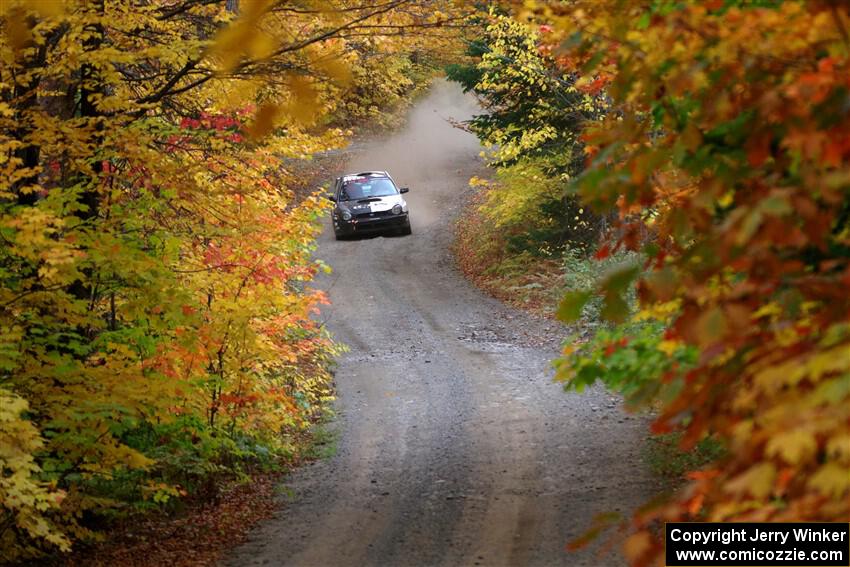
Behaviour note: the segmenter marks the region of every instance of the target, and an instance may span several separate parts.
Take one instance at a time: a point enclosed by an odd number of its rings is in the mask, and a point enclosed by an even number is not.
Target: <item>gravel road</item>
[[[353,156],[346,170],[387,169],[401,186],[407,186],[414,235],[406,237],[374,237],[336,243],[328,223],[318,253],[335,271],[319,284],[329,291],[333,305],[322,314],[333,333],[350,347],[338,367],[338,448],[334,456],[302,468],[288,478],[279,514],[252,533],[249,541],[231,554],[227,565],[367,566],[470,565],[619,565],[619,557],[601,554],[599,546],[576,553],[565,552],[565,543],[583,532],[597,513],[613,511],[627,512],[651,495],[653,481],[640,462],[643,420],[624,414],[617,399],[600,389],[569,395],[553,382],[550,365],[562,333],[556,325],[513,311],[475,289],[455,270],[449,250],[453,218],[461,213],[469,177],[483,170],[477,138],[451,126],[446,119],[464,120],[476,110],[475,101],[451,84],[440,82],[411,111],[407,127],[388,138],[364,145]]]

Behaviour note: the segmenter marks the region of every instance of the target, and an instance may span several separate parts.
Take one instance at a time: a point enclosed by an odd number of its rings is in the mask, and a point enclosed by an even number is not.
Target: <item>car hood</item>
[[[364,198],[364,199],[345,201],[338,202],[339,209],[347,210],[353,214],[369,212],[380,212],[390,210],[397,204],[407,207],[402,195],[392,195],[388,196]]]

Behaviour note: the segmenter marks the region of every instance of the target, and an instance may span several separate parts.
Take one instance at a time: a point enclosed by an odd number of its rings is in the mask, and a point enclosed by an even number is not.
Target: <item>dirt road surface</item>
[[[455,270],[449,250],[453,219],[461,213],[468,178],[483,169],[477,138],[451,126],[446,119],[465,120],[476,110],[475,101],[454,86],[440,81],[411,111],[406,129],[358,150],[345,170],[387,169],[401,186],[407,186],[414,235],[407,237],[376,237],[336,242],[328,224],[317,253],[335,269],[321,284],[329,292],[333,305],[323,314],[329,327],[351,350],[340,359],[338,371],[338,449],[332,457],[302,468],[288,479],[279,515],[259,528],[228,560],[227,565],[367,566],[472,565],[621,565],[618,556],[601,556],[598,547],[576,553],[565,551],[565,543],[583,532],[597,513],[630,510],[650,494],[652,481],[640,462],[642,422],[622,412],[616,399],[600,389],[582,394],[566,394],[552,380],[551,361],[556,355],[560,332],[555,324],[532,319],[479,293]]]

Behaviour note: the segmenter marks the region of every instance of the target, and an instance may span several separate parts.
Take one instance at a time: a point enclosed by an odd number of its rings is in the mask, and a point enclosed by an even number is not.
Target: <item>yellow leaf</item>
[[[255,33],[251,34],[250,39],[245,48],[250,57],[255,60],[261,60],[270,57],[274,52],[278,44],[274,37],[263,31],[259,30]]]
[[[778,303],[774,302],[770,302],[760,307],[753,315],[752,318],[757,319],[764,317],[772,317],[780,314],[782,310]]]
[[[669,356],[672,356],[675,352],[681,345],[678,341],[666,340],[662,340],[658,346],[658,350],[664,353]]]
[[[807,364],[809,376],[816,380],[820,379],[823,375],[848,369],[850,369],[850,345],[846,344],[842,344],[829,350],[820,352],[810,358]]]
[[[27,19],[22,10],[16,8],[11,11],[5,19],[5,35],[12,49],[16,51],[23,49],[31,45],[34,39],[30,28],[27,24]]]
[[[269,133],[274,129],[275,123],[279,108],[276,104],[267,103],[261,106],[258,110],[252,123],[247,129],[248,135],[255,139],[261,138]]]
[[[27,4],[28,8],[36,12],[43,17],[51,17],[60,16],[65,10],[65,4],[64,0],[28,0]]]
[[[850,490],[850,468],[834,463],[828,463],[824,465],[809,479],[808,484],[812,489],[821,493],[826,496],[837,499],[844,497]]]
[[[718,200],[718,204],[722,207],[727,207],[733,203],[735,194],[734,191],[730,190],[721,196]]]
[[[774,483],[776,476],[776,470],[773,463],[763,462],[753,466],[727,483],[725,488],[727,492],[734,494],[742,495],[748,493],[756,498],[761,500],[765,498],[772,492]]]
[[[323,71],[331,78],[341,85],[346,86],[352,82],[353,76],[350,67],[342,59],[335,57],[327,57],[316,60],[314,64],[319,69]]]
[[[774,456],[779,455],[788,463],[794,465],[799,463],[803,460],[811,457],[817,449],[817,445],[814,436],[807,431],[800,429],[787,431],[774,436],[768,442],[766,448],[766,452],[768,456]]]
[[[293,119],[296,123],[303,124],[308,124],[312,122],[316,115],[318,110],[318,94],[310,78],[298,75],[291,78],[289,83],[291,95],[291,99],[289,103],[281,108],[284,113]]]
[[[219,61],[220,70],[225,73],[234,70],[244,54],[243,47],[251,36],[249,27],[243,22],[238,22],[219,31],[214,41],[211,52],[218,57]]]
[[[846,432],[843,432],[831,437],[827,443],[827,453],[834,458],[845,461],[845,462],[850,461],[850,433]]]

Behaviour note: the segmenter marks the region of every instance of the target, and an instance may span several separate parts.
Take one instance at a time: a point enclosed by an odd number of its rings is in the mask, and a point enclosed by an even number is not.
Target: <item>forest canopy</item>
[[[331,363],[340,350],[317,316],[328,297],[311,283],[327,266],[314,256],[320,216],[328,207],[304,163],[344,144],[362,124],[389,125],[398,110],[448,61],[448,76],[476,95],[484,111],[464,127],[479,135],[495,175],[471,184],[487,188],[458,234],[473,231],[471,263],[484,270],[526,272],[539,262],[556,272],[550,291],[558,295],[557,316],[588,331],[566,341],[555,371],[568,390],[580,390],[600,381],[623,394],[629,407],[653,412],[653,434],[674,435],[684,453],[707,442],[718,450],[684,474],[682,487],[640,509],[621,525],[632,528],[624,549],[632,565],[657,565],[664,553],[657,527],[665,521],[848,521],[850,505],[850,13],[840,0],[540,0],[470,3],[448,0],[222,0],[41,0],[0,2],[0,466],[0,550],[6,560],[23,561],[91,540],[108,520],[214,494],[221,482],[292,458],[332,397]]]
[[[293,169],[300,161],[345,143],[349,127],[364,121],[382,122],[432,71],[433,63],[444,55],[459,14],[453,4],[396,0],[379,3],[293,1],[70,1],[3,1],[0,14],[0,169],[0,464],[0,548],[5,559],[26,559],[45,551],[68,550],[74,541],[90,539],[97,520],[168,504],[172,500],[214,489],[217,478],[241,474],[250,467],[269,466],[297,450],[299,435],[320,414],[331,395],[329,364],[337,348],[315,315],[326,297],[308,284],[325,266],[312,255],[325,204]]]

